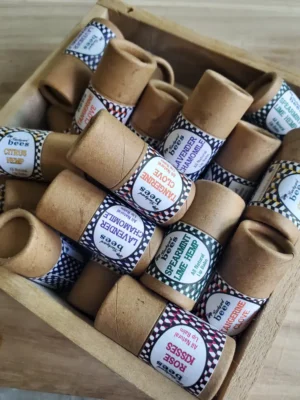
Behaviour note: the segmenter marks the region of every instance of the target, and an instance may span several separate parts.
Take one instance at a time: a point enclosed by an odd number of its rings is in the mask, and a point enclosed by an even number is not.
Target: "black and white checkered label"
[[[116,36],[108,27],[101,23],[97,21],[92,21],[84,28],[65,50],[65,54],[74,56],[82,61],[93,71],[95,71],[103,55],[105,49],[109,41]]]
[[[192,314],[181,309],[173,304],[169,303],[154,327],[140,352],[139,357],[158,371],[179,385],[192,394],[198,397],[204,389],[209,381],[221,357],[226,341],[226,336],[208,324]]]
[[[264,207],[280,214],[292,222],[293,222],[300,231],[300,164],[295,162],[280,160],[282,161],[275,161],[269,168],[253,196],[248,206],[255,206]]]
[[[50,132],[37,130],[30,130],[22,128],[18,128],[0,127],[0,175],[9,175],[17,177],[38,180],[43,180],[41,165],[41,157],[43,145],[46,138]]]
[[[87,260],[84,251],[75,243],[69,239],[61,235],[61,244],[62,242],[61,253],[59,259],[55,266],[48,273],[43,276],[38,278],[34,278],[30,279],[34,282],[57,291],[65,291],[70,290],[78,278],[82,271],[84,267]]]
[[[215,162],[212,162],[208,168],[203,178],[204,179],[216,182],[221,184],[227,187],[236,193],[246,201],[248,201],[256,187],[257,183],[240,177],[228,171],[224,168]]]
[[[128,128],[139,137],[144,141],[150,145],[150,146],[156,150],[158,150],[158,149],[160,145],[161,141],[160,141],[156,139],[145,135],[139,132],[132,126],[130,122],[127,125]]]
[[[111,115],[115,117],[124,124],[126,124],[135,107],[131,106],[122,105],[107,99],[105,97],[95,90],[90,82],[85,92],[76,111],[74,118],[72,123],[73,129],[76,133],[81,133],[85,129],[92,117],[98,113],[102,109],[107,109]]]
[[[165,139],[164,143],[160,146],[160,151],[163,155],[171,164],[177,168],[179,172],[187,176],[195,182],[224,143],[224,140],[216,138],[203,131],[194,125],[184,117],[182,113],[179,113],[175,121],[171,127]]]
[[[0,184],[0,213],[3,213],[4,209],[5,195],[5,184]]]
[[[267,104],[257,111],[251,114],[246,114],[245,119],[252,123],[270,131],[276,135],[279,139],[283,139],[286,134],[291,130],[300,127],[300,100],[284,81],[277,94]]]
[[[212,275],[217,261],[221,253],[222,247],[217,240],[198,229],[192,226],[182,222],[177,222],[167,231],[161,246],[155,258],[148,268],[147,273],[168,286],[195,301],[197,301]]]
[[[268,300],[250,297],[243,294],[232,287],[217,273],[216,274],[198,303],[195,307],[193,312],[199,317],[207,321],[221,332],[230,336],[234,336],[245,330],[251,321],[261,308]]]
[[[139,261],[152,238],[155,228],[154,224],[138,214],[128,206],[124,205],[111,195],[107,195],[88,224],[80,239],[79,243],[97,255],[97,254],[116,266],[122,273],[131,273]]]
[[[145,215],[159,224],[165,223],[179,211],[187,199],[191,190],[192,183],[189,179],[182,175],[156,151],[149,146],[142,162],[135,172],[125,184],[114,193]]]

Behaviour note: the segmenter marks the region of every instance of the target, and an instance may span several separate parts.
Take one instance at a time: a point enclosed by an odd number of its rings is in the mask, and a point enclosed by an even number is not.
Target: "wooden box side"
[[[174,64],[180,83],[190,87],[196,83],[204,69],[213,68],[244,85],[263,71],[274,70],[281,74],[299,93],[300,81],[300,74],[253,57],[242,51],[200,36],[187,29],[153,16],[141,10],[135,9],[118,1],[100,0],[87,16],[75,28],[57,51],[52,54],[36,71],[3,108],[0,112],[0,125],[41,127],[46,104],[37,90],[37,82],[51,63],[56,54],[64,48],[68,40],[92,17],[108,17],[123,29],[126,37],[166,58]],[[264,362],[267,353],[279,328],[300,281],[299,265],[294,265],[276,289],[267,305],[239,343],[234,363],[218,399],[245,400],[250,388],[256,379]],[[108,340],[89,326],[91,333],[86,343],[68,331],[62,321],[54,323],[48,313],[44,313],[40,303],[32,304],[27,297],[29,293],[21,291],[21,278],[25,288],[28,282],[22,278],[11,275],[0,281],[0,288],[25,306],[75,343],[87,351],[109,368],[153,398],[179,398],[183,399],[192,397],[145,365],[115,344],[111,343],[111,352],[117,352],[122,361],[123,354],[127,362],[107,363],[107,349],[99,353],[93,340]],[[87,328],[76,315],[76,331]],[[47,308],[58,307],[57,302],[47,297]],[[128,373],[129,362],[135,366],[134,372]],[[143,380],[143,371],[149,376],[148,383]],[[40,289],[29,286],[28,291],[40,291]],[[161,388],[170,388],[165,392],[161,393]],[[60,310],[66,312],[65,307],[60,305]],[[173,60],[174,54],[182,53]],[[70,310],[68,316],[73,315]]]

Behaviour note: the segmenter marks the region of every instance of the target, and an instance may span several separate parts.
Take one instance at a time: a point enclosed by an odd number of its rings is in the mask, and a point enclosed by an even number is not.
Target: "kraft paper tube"
[[[0,220],[0,238],[1,242],[0,257],[0,266],[25,277],[30,278],[36,282],[53,289],[66,290],[71,288],[81,271],[85,262],[83,253],[77,248],[67,239],[62,237],[40,221],[28,211],[20,209],[8,211],[1,215]]]
[[[42,196],[47,188],[47,185],[43,183],[27,181],[23,180],[7,180],[5,184],[4,211],[7,211],[12,209],[21,208],[30,211],[35,211],[37,205]]]
[[[245,214],[246,218],[262,222],[276,229],[294,243],[298,240],[300,227],[300,210],[299,206],[300,202],[300,129],[296,129],[287,134],[284,139],[280,150],[276,155],[274,160],[271,164],[246,209]]]
[[[240,225],[226,249],[221,261],[218,265],[218,272],[200,300],[196,312],[199,317],[207,319],[209,323],[228,335],[235,335],[242,332],[265,303],[277,284],[291,265],[293,259],[295,255],[295,249],[291,242],[284,238],[280,233],[264,224],[255,221],[245,220]]]
[[[59,174],[51,184],[38,204],[36,214],[43,221],[93,252],[103,257],[109,262],[113,263],[121,272],[131,273],[135,275],[140,275],[150,263],[162,241],[162,231],[145,218],[139,216],[135,211],[119,202],[115,197],[99,189],[70,171],[66,170]]]
[[[275,138],[274,135],[263,129],[246,122],[241,121],[237,125],[212,163],[205,174],[204,179],[208,179],[220,183],[234,191],[241,196],[244,200],[248,200],[257,185],[258,181],[269,165],[274,155],[281,145],[281,141]]]
[[[73,287],[68,297],[68,302],[81,311],[94,318],[96,315],[101,305],[111,289],[120,277],[120,275],[110,268],[106,262],[101,263],[90,261],[83,270],[79,278]]]
[[[74,112],[88,84],[91,77],[103,55],[104,50],[111,39],[117,37],[122,39],[123,35],[115,25],[107,19],[95,18],[72,40],[64,51],[54,59],[52,64],[39,84],[39,88],[42,94],[50,103],[58,106],[64,110],[70,113]]]
[[[152,74],[152,79],[158,79],[162,81],[164,81],[172,85],[174,85],[175,81],[175,76],[174,71],[172,67],[169,62],[168,62],[163,58],[154,55],[155,60],[157,64],[157,67],[153,75]]]
[[[246,119],[254,124],[262,127],[273,133],[282,140],[287,133],[291,130],[300,127],[300,101],[296,94],[291,89],[285,81],[274,72],[264,74],[250,84],[246,89],[250,93],[254,96],[254,101],[246,113],[245,118]]]
[[[152,79],[147,86],[133,114],[128,126],[153,148],[157,149],[160,143],[180,110],[187,99],[187,96],[182,91],[167,83],[157,80]]]
[[[69,133],[70,129],[71,129],[72,119],[72,114],[70,114],[66,112],[57,106],[50,106],[47,111],[47,123],[50,130],[56,132]]]
[[[159,297],[146,289],[130,277],[122,277],[115,285],[100,308],[95,321],[95,328],[147,363],[151,365],[160,372],[167,370],[166,376],[176,382],[176,376],[181,376],[181,384],[185,389],[203,400],[210,400],[215,396],[224,379],[232,361],[235,349],[235,341],[231,338],[225,336],[198,318]],[[208,354],[206,347],[211,340],[215,343],[215,352]],[[205,370],[207,374],[205,380],[203,379]],[[211,369],[206,370],[209,364]]]
[[[196,183],[196,196],[190,208],[179,222],[170,227],[155,258],[141,279],[142,283],[165,298],[187,310],[191,310],[206,286],[214,271],[216,263],[220,255],[222,248],[227,242],[234,230],[244,209],[245,204],[242,198],[229,189],[215,182],[201,180]]]
[[[79,137],[77,141],[68,153],[68,160],[90,176],[120,197],[149,218],[161,225],[168,225],[175,222],[181,218],[190,206],[195,194],[195,187],[193,183],[183,176],[140,138],[106,111],[101,110],[86,130]]]
[[[72,145],[76,141],[77,136],[38,130],[31,130],[23,128],[18,128],[0,127],[0,174],[35,180],[51,181],[59,172],[67,168],[79,173],[78,169],[74,168],[66,159],[66,154]]]
[[[106,109],[119,120],[125,124],[131,115],[139,98],[154,72],[157,65],[153,56],[142,48],[128,41],[124,40],[112,39],[108,45],[104,53],[103,57],[91,79],[90,83],[84,94],[75,114],[72,127],[72,131],[79,133],[86,127],[90,119],[101,109]]]
[[[186,102],[169,131],[161,148],[161,151],[165,158],[175,166],[180,172],[185,174],[196,181],[202,172],[221,147],[225,140],[249,107],[253,100],[251,95],[234,83],[212,70],[207,70],[202,77]]]

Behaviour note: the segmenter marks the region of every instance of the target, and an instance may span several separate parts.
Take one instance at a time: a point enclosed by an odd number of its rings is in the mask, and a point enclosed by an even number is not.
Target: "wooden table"
[[[167,0],[127,0],[127,2],[145,8],[149,11],[177,21],[205,35],[226,41],[277,62],[287,65],[292,68],[300,68],[299,33],[300,2],[293,0],[269,0],[265,1],[253,0],[249,3],[244,0],[187,1]],[[70,342],[65,339],[13,300],[0,292],[0,343],[2,350],[0,386],[10,386],[35,390],[96,396],[93,383],[98,363]],[[0,4],[0,106],[4,104],[8,99],[57,44],[95,1],[91,0],[48,0],[42,1],[2,0]],[[266,361],[262,374],[250,394],[249,400],[291,400],[300,398],[300,305],[300,290],[291,306],[284,323]],[[59,355],[59,368],[50,361],[56,345],[64,341],[64,353]],[[119,399],[121,395],[111,384],[111,388],[116,394],[108,393],[110,399]],[[99,374],[98,384],[105,380],[105,376]],[[70,363],[75,366],[70,370]],[[5,338],[1,344],[1,337]]]

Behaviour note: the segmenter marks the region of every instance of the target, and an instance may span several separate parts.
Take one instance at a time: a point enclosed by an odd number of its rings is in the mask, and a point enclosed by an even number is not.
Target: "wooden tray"
[[[110,399],[130,399],[193,400],[192,396],[94,329],[92,324],[52,293],[19,276],[2,269],[0,273],[0,304],[8,300],[14,313],[8,315],[0,305],[0,357],[1,363],[0,385],[11,385],[26,388]],[[185,28],[115,0],[100,0],[74,29],[56,52],[49,56],[45,61],[0,111],[0,125],[44,128],[44,116],[47,105],[37,89],[37,83],[53,60],[56,54],[66,47],[69,38],[79,31],[93,16],[109,18],[117,25],[128,39],[171,62],[174,68],[178,84],[193,88],[206,68],[215,69],[244,87],[262,72],[277,71],[300,95],[300,74],[257,58],[243,51],[215,40],[203,37]],[[219,400],[242,400],[246,398],[263,365],[267,353],[279,329],[300,281],[300,269],[295,265],[287,273],[260,315],[243,336],[239,343],[232,368],[218,396]],[[15,375],[6,376],[4,367],[9,368],[17,359],[18,365]],[[38,360],[35,356],[39,352],[43,355]]]

